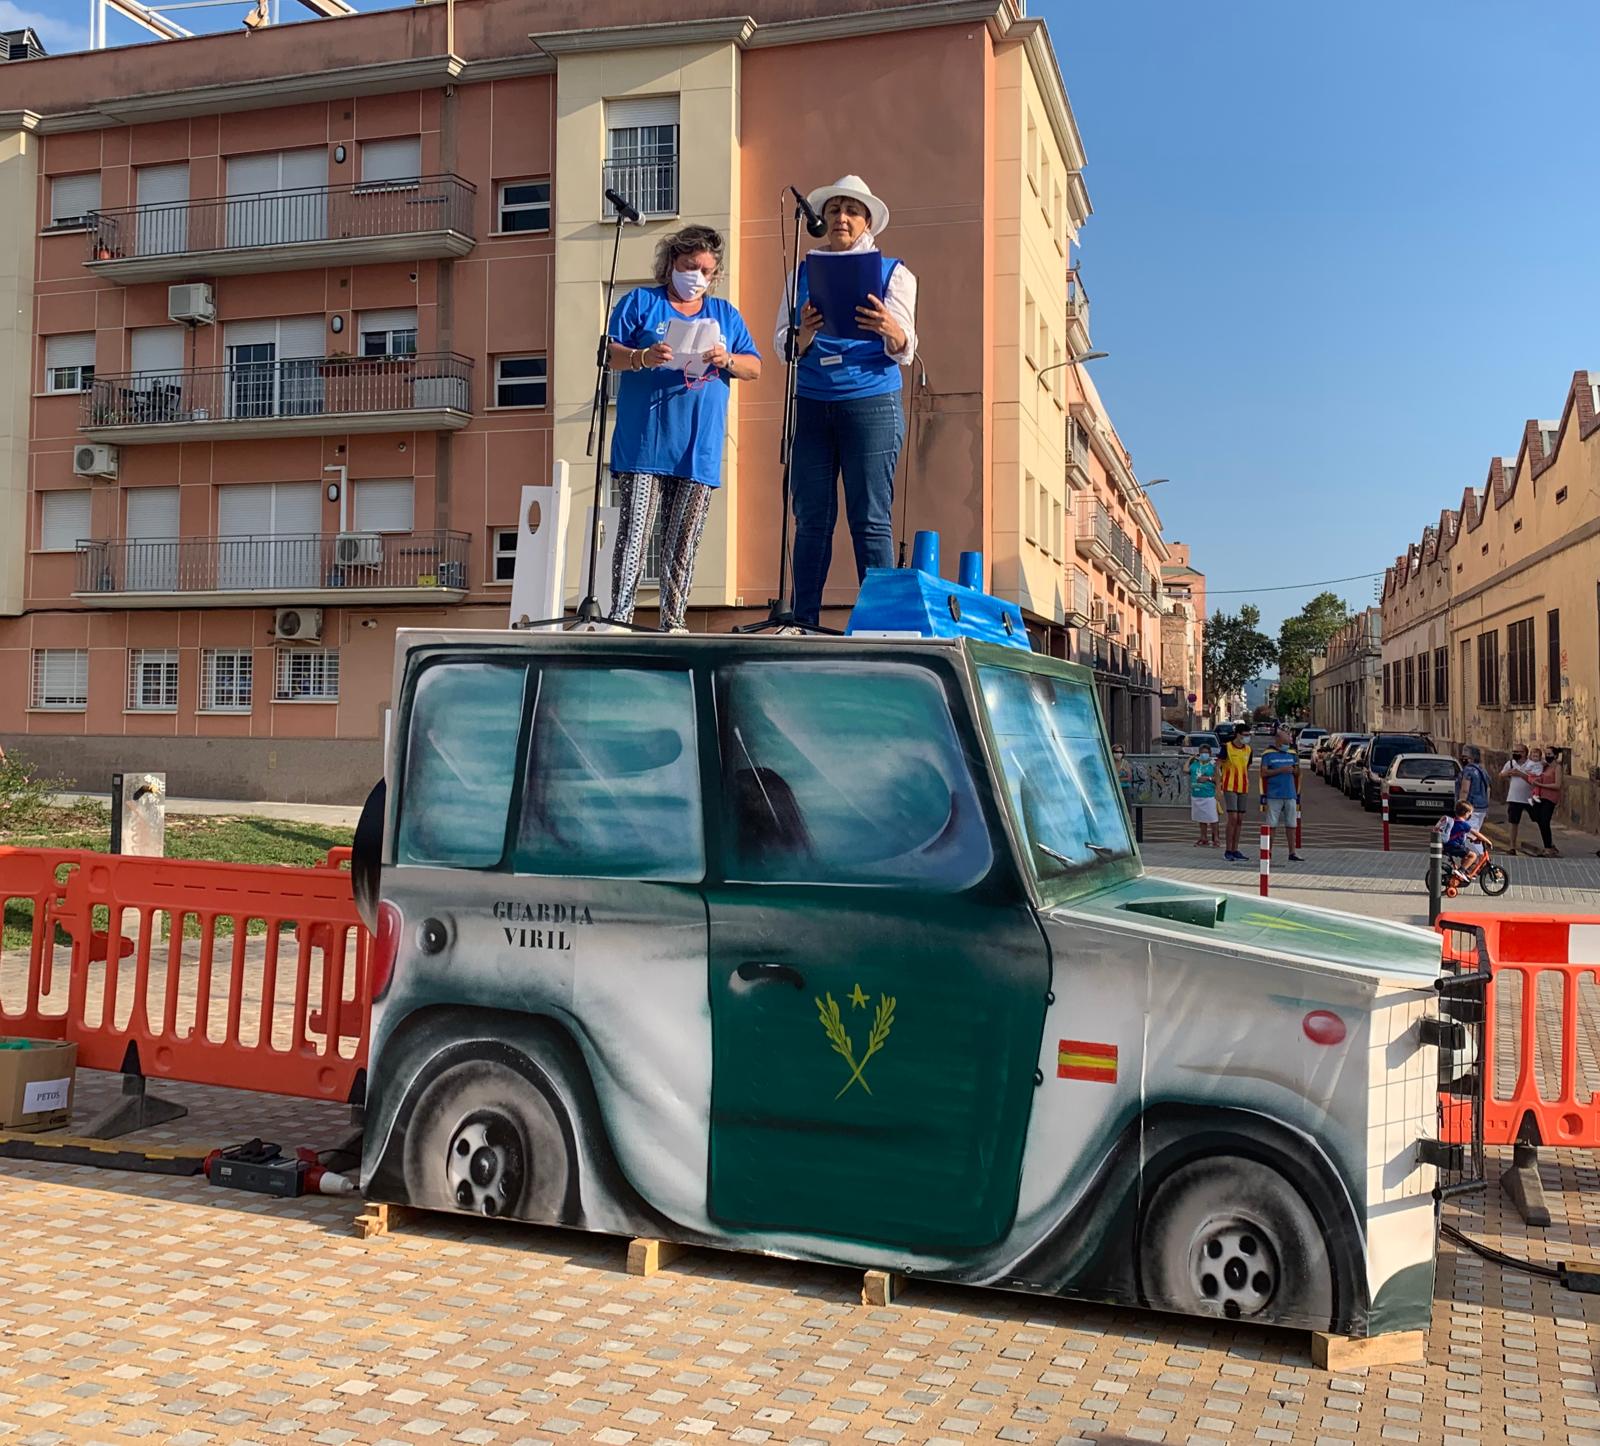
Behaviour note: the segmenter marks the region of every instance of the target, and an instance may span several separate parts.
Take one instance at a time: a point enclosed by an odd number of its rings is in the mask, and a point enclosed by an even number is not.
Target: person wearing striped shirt
[[[1238,846],[1249,790],[1249,774],[1252,752],[1246,735],[1236,731],[1223,746],[1218,772],[1227,820],[1225,860],[1241,861],[1245,858]]]

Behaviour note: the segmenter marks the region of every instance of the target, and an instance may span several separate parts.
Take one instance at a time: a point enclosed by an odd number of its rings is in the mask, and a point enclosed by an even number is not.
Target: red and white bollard
[[[1382,847],[1384,851],[1390,851],[1390,801],[1386,792],[1381,798],[1382,818]]]
[[[1271,825],[1264,821],[1260,827],[1259,893],[1263,898],[1269,895],[1269,883],[1271,867],[1272,839]]]

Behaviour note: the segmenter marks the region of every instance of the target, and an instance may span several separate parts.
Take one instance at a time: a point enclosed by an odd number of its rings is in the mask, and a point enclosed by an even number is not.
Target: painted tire
[[[1190,1314],[1240,1320],[1279,1321],[1328,1329],[1334,1312],[1334,1281],[1328,1248],[1316,1220],[1300,1193],[1278,1172],[1253,1160],[1224,1156],[1187,1163],[1161,1182],[1146,1206],[1141,1223],[1138,1262],[1141,1294],[1149,1305]]]
[[[447,1066],[423,1086],[416,1100],[403,1141],[402,1166],[407,1200],[415,1206],[539,1222],[562,1220],[575,1168],[570,1152],[567,1113],[547,1078],[531,1063],[526,1073],[496,1059],[469,1058]]]
[[[1505,893],[1509,886],[1509,875],[1501,865],[1490,864],[1478,874],[1478,882],[1483,893],[1491,897],[1497,897]]]

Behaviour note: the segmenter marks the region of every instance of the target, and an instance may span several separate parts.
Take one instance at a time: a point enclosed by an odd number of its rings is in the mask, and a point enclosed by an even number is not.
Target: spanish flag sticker
[[[1110,1084],[1116,1084],[1118,1051],[1116,1045],[1064,1039],[1059,1041],[1058,1054],[1058,1078]]]

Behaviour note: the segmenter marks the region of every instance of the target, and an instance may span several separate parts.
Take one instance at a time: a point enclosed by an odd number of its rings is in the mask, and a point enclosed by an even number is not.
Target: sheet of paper
[[[668,365],[675,369],[683,370],[688,378],[697,378],[705,374],[707,366],[703,359],[705,352],[722,343],[720,325],[713,317],[675,318],[670,320],[664,341],[671,348],[674,360]]]

